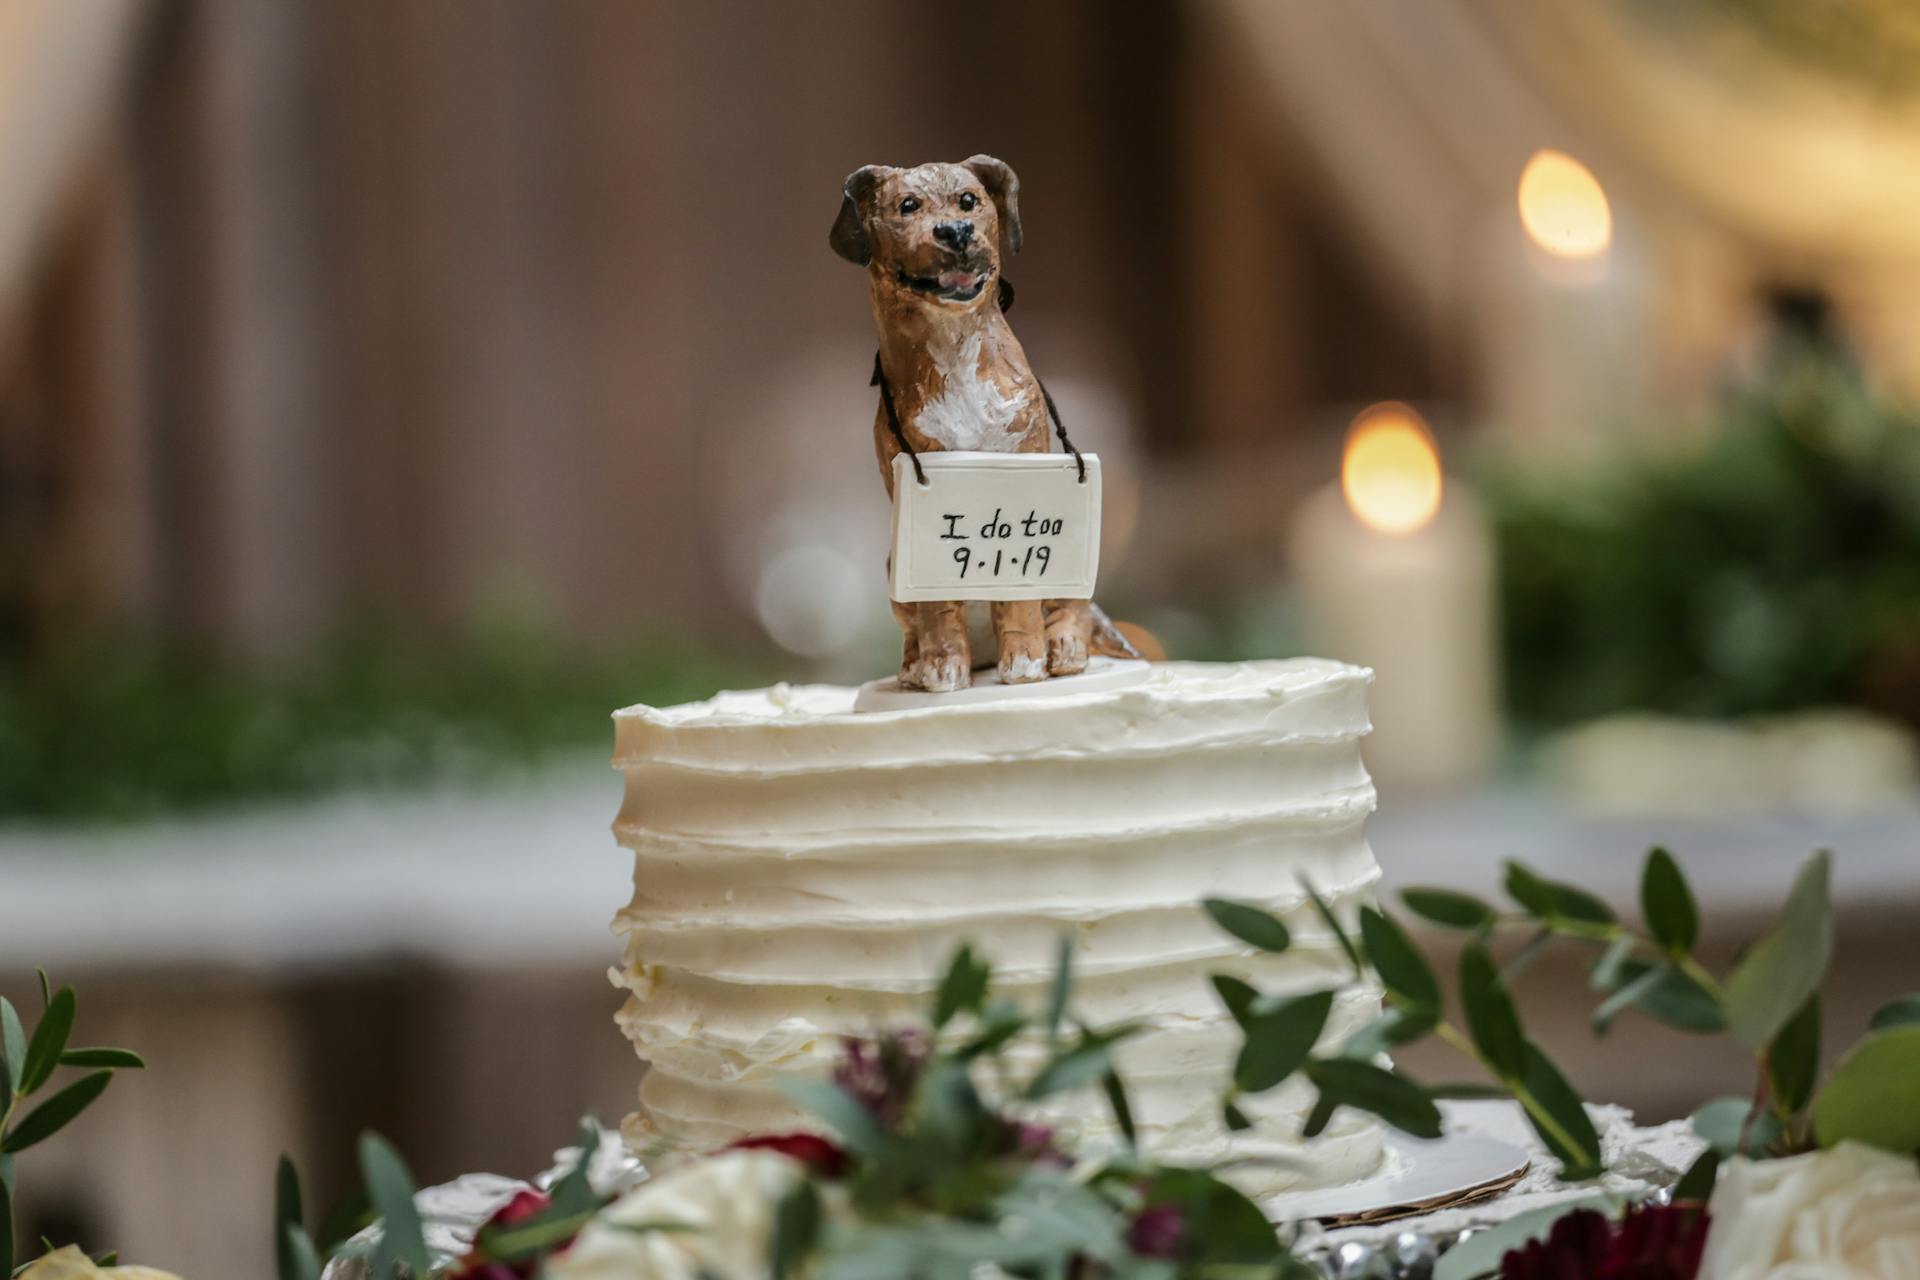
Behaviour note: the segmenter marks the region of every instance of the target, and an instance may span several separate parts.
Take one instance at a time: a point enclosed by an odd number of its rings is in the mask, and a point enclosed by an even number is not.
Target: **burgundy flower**
[[[844,1053],[833,1074],[834,1083],[858,1100],[884,1128],[897,1126],[930,1059],[932,1049],[926,1034],[909,1028],[867,1040],[849,1038],[844,1041]]]
[[[455,1265],[448,1280],[530,1280],[535,1263],[530,1260],[524,1263],[512,1264],[484,1258],[476,1249]],[[550,1206],[551,1201],[547,1193],[527,1187],[517,1192],[488,1219],[484,1227],[511,1227],[520,1225],[534,1218]]]
[[[732,1143],[727,1149],[763,1149],[775,1151],[797,1161],[819,1176],[831,1179],[844,1177],[850,1167],[850,1159],[846,1151],[829,1140],[816,1134],[796,1133],[751,1136]]]
[[[1057,1145],[1055,1131],[1050,1127],[1030,1122],[1002,1118],[996,1154],[1032,1163],[1068,1168],[1073,1164],[1072,1158]]]
[[[1184,1219],[1176,1205],[1148,1205],[1135,1217],[1128,1231],[1127,1242],[1131,1252],[1142,1257],[1164,1260],[1177,1260],[1185,1237]]]
[[[1545,1240],[1534,1240],[1502,1257],[1501,1280],[1695,1280],[1709,1225],[1706,1214],[1696,1207],[1640,1206],[1630,1210],[1617,1227],[1597,1210],[1578,1210],[1558,1220]]]

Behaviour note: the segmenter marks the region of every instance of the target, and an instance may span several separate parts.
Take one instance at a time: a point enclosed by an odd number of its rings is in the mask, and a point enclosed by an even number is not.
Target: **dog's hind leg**
[[[971,658],[964,603],[956,601],[930,601],[907,605],[894,605],[904,629],[910,621],[899,679],[900,687],[935,692],[948,692],[968,687],[971,682]]]
[[[1091,650],[1093,624],[1091,602],[1084,599],[1054,599],[1045,602],[1046,667],[1049,673],[1055,675],[1079,674],[1087,667]]]
[[[1042,602],[1037,601],[1002,601],[992,603],[991,614],[997,646],[999,679],[1004,684],[1025,683],[1044,679],[1048,674]]]

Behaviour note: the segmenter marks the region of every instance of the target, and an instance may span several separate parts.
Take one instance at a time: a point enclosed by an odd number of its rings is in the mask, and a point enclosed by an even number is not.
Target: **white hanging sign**
[[[894,601],[975,600],[988,601],[1091,597],[1100,558],[1101,476],[1098,455],[1086,453],[1084,482],[1073,455],[943,451],[919,454],[927,483],[916,480],[912,460],[903,452],[893,459],[894,487],[893,551],[890,566],[890,593]]]

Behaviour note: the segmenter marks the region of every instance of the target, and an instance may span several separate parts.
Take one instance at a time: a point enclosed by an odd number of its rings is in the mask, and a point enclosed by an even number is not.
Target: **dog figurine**
[[[874,431],[879,467],[891,498],[895,456],[933,451],[1049,452],[1049,418],[1065,449],[1079,457],[1005,317],[1013,295],[1000,270],[1000,241],[1014,254],[1022,245],[1017,176],[1006,163],[978,154],[960,164],[932,163],[908,169],[869,164],[849,174],[828,242],[840,257],[866,268],[879,342],[872,382],[881,390]],[[989,609],[1000,681],[1012,684],[1083,672],[1091,655],[1138,657],[1132,645],[1089,599],[991,602]],[[892,604],[905,638],[900,687],[933,692],[969,687],[974,663],[964,600]]]

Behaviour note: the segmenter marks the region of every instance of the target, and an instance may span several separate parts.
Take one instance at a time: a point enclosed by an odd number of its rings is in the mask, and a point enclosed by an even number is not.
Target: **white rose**
[[[1831,1150],[1769,1161],[1731,1160],[1723,1167],[1709,1203],[1711,1224],[1699,1274],[1700,1280],[1909,1280],[1920,1275],[1920,1171],[1912,1160],[1848,1141]]]
[[[786,1156],[767,1150],[727,1151],[685,1164],[642,1185],[611,1205],[582,1231],[568,1250],[547,1260],[544,1274],[552,1280],[697,1280],[703,1276],[740,1280],[766,1275],[774,1220],[779,1201],[803,1176],[802,1166]],[[612,1224],[643,1224],[683,1223],[684,1230],[633,1231]]]

